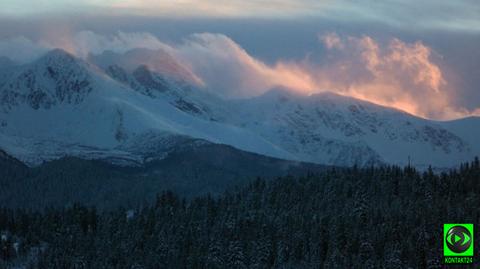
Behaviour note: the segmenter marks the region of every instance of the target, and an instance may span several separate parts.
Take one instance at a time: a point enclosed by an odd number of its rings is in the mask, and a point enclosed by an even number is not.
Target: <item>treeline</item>
[[[170,192],[160,194],[153,205],[135,209],[123,208],[101,213],[94,208],[76,205],[65,209],[47,209],[41,212],[0,209],[0,267],[24,266],[28,268],[390,268],[442,268],[441,261],[443,250],[442,234],[443,223],[479,223],[480,185],[480,165],[477,157],[473,162],[461,166],[458,170],[437,174],[431,170],[419,172],[412,168],[387,167],[373,168],[330,169],[324,173],[296,178],[284,177],[269,181],[258,179],[247,186],[216,197],[206,196],[187,201]],[[475,251],[478,252],[480,239],[475,236]],[[479,265],[480,257],[476,256],[475,263]]]

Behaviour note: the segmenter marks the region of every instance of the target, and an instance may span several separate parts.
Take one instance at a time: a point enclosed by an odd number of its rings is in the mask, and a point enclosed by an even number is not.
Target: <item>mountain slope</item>
[[[470,117],[451,121],[439,122],[437,123],[440,125],[454,133],[460,137],[470,145],[476,154],[480,154],[480,140],[479,142],[480,134],[480,128],[478,128],[480,125],[480,117]]]
[[[447,167],[459,160],[467,160],[479,153],[474,140],[466,139],[464,133],[455,133],[450,129],[459,129],[454,123],[448,124],[421,119],[400,111],[351,98],[329,93],[322,93],[309,96],[297,95],[285,90],[273,90],[262,96],[247,100],[236,101],[236,105],[243,108],[244,113],[239,115],[236,121],[238,125],[248,129],[257,130],[262,136],[267,137],[274,143],[281,145],[288,151],[299,156],[304,160],[327,163],[350,164],[357,160],[357,164],[368,164],[381,162],[401,164],[407,164],[409,157],[417,166],[425,166],[432,165]],[[480,130],[480,123],[470,123],[470,128]]]
[[[0,147],[30,165],[37,165],[44,161],[67,156],[76,156],[89,159],[101,159],[124,165],[141,165],[145,162],[163,158],[174,149],[181,147],[192,148],[213,143],[230,145],[242,150],[278,158],[336,165],[369,165],[387,163],[406,164],[410,161],[418,167],[449,167],[472,158],[480,153],[479,144],[471,134],[480,131],[479,120],[444,122],[431,121],[415,117],[404,112],[351,98],[328,93],[304,96],[280,89],[272,90],[261,96],[239,100],[225,100],[202,89],[184,77],[194,75],[163,52],[158,56],[153,51],[136,51],[122,54],[111,54],[97,58],[92,55],[89,63],[60,50],[53,50],[35,62],[17,68],[0,87]],[[147,55],[161,60],[142,64]]]

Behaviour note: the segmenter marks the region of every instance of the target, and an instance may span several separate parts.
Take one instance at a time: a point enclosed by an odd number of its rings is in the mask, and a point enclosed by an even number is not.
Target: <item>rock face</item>
[[[227,144],[242,150],[284,159],[334,165],[369,165],[385,163],[406,164],[409,159],[417,166],[449,167],[463,161],[469,160],[480,153],[480,147],[475,137],[480,131],[480,122],[477,118],[448,122],[436,122],[415,117],[404,112],[351,98],[328,93],[303,96],[281,89],[274,89],[261,96],[239,100],[225,100],[196,86],[194,75],[164,52],[157,56],[154,51],[140,51],[91,57],[88,62],[78,59],[64,51],[56,49],[34,62],[23,66],[15,66],[7,60],[0,61],[0,125],[0,147],[15,157],[32,165],[67,155],[91,159],[103,159],[126,165],[138,165],[148,161],[163,158],[175,149],[183,147],[193,148],[206,143]],[[145,61],[157,57],[159,61]]]

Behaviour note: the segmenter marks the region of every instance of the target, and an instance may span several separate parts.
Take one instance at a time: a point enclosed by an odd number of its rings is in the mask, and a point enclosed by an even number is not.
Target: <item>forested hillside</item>
[[[209,144],[181,150],[174,150],[163,159],[150,162],[138,167],[123,167],[96,160],[86,160],[72,157],[68,157],[44,163],[37,167],[30,168],[0,150],[0,205],[11,208],[19,208],[42,209],[46,207],[60,207],[71,206],[75,203],[80,203],[86,206],[95,206],[99,209],[113,209],[119,206],[123,206],[128,208],[140,205],[153,203],[157,194],[168,189],[183,197],[190,198],[210,193],[215,196],[222,194],[225,190],[237,186],[243,186],[258,176],[269,179],[287,175],[305,175],[309,172],[322,172],[326,166],[277,159],[242,151],[226,145]]]
[[[40,213],[31,211],[4,209],[0,210],[0,231],[2,231],[0,267],[28,264],[29,268],[390,268],[441,268],[443,222],[478,223],[480,215],[480,165],[478,158],[471,163],[462,165],[459,169],[437,175],[431,171],[419,172],[410,167],[402,168],[396,167],[336,169],[332,168],[325,172],[297,178],[284,177],[269,181],[258,179],[246,186],[217,197],[205,196],[191,200],[186,200],[170,192],[160,193],[154,204],[133,210],[124,208],[101,212],[95,208],[78,205],[61,209],[48,209]],[[480,249],[479,240],[475,240],[475,250]]]

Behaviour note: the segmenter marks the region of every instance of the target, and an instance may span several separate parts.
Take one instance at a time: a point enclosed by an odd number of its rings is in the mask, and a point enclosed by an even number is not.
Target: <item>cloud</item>
[[[412,31],[421,30],[438,30],[459,31],[476,32],[480,31],[480,18],[478,15],[480,11],[480,7],[477,0],[467,0],[449,1],[427,0],[420,1],[412,0],[385,0],[381,1],[371,0],[364,1],[348,0],[339,0],[335,1],[321,1],[327,3],[324,8],[321,17],[330,19],[334,21],[340,21],[353,23],[357,22],[380,23]]]
[[[118,53],[123,53],[136,48],[143,48],[153,50],[157,50],[172,51],[173,49],[167,44],[162,42],[152,35],[148,33],[131,33],[119,32],[109,35],[102,35],[89,31],[82,31],[72,34],[66,31],[59,35],[47,34],[41,39],[35,42],[23,36],[16,37],[0,41],[0,56],[5,56],[17,62],[22,63],[29,62],[34,60],[53,48],[61,48],[81,58],[86,58],[89,53],[96,54],[100,54],[105,51],[110,51]]]
[[[480,32],[480,7],[477,0],[463,0],[449,1],[427,0],[420,1],[412,0],[366,0],[362,1],[350,0],[273,0],[266,1],[252,0],[178,0],[172,1],[160,0],[85,0],[81,1],[69,0],[45,0],[41,1],[21,0],[3,0],[0,15],[30,17],[34,15],[69,14],[76,14],[80,13],[106,16],[129,15],[171,18],[272,18],[279,19],[318,18],[351,23],[365,22],[370,23],[380,23],[411,30],[416,29],[464,31]]]
[[[480,7],[477,0],[465,0],[449,1],[425,0],[420,2],[415,0],[367,0],[363,1],[349,0],[276,0],[263,1],[253,0],[233,0],[229,1],[217,0],[188,0],[168,1],[146,0],[113,0],[101,5],[126,13],[134,13],[142,15],[174,17],[204,17],[227,18],[281,18],[285,19],[312,18],[319,18],[350,23],[364,22],[369,23],[380,23],[407,29],[416,29],[466,31],[480,32]]]
[[[258,95],[274,87],[283,87],[300,90],[305,92],[314,90],[315,85],[309,75],[293,63],[280,62],[272,67],[268,65],[250,55],[236,43],[225,35],[206,33],[194,34],[185,39],[182,44],[169,45],[159,40],[154,36],[148,33],[129,33],[121,32],[111,35],[102,35],[89,31],[82,31],[71,35],[62,33],[61,38],[49,36],[48,39],[44,39],[34,42],[24,37],[5,40],[0,42],[0,56],[4,55],[17,62],[23,63],[35,60],[49,50],[55,48],[61,48],[81,58],[86,59],[90,53],[97,55],[106,51],[110,51],[121,54],[134,49],[142,48],[152,50],[159,50],[169,58],[170,66],[178,66],[186,69],[199,85],[204,85],[205,89],[227,98],[234,98]],[[150,62],[145,61],[151,68],[156,66]]]
[[[450,102],[454,95],[453,85],[448,84],[440,67],[433,60],[432,49],[420,42],[407,43],[395,38],[383,45],[368,36],[356,37],[346,37],[342,39],[334,34],[327,34],[322,39],[326,48],[329,48],[330,60],[322,65],[309,68],[316,73],[319,87],[366,100],[379,104],[395,107],[420,116],[440,119],[449,118],[457,116],[458,109],[451,106]],[[336,37],[336,46],[332,47],[331,40],[332,35]]]
[[[49,50],[49,48],[40,45],[22,36],[17,37],[5,40],[0,40],[0,57],[6,57],[19,63],[25,63],[30,61],[38,57],[43,54]]]
[[[436,119],[449,119],[474,114],[480,111],[479,107],[468,110],[457,102],[458,96],[454,85],[448,81],[441,59],[430,47],[421,42],[408,43],[395,38],[387,42],[380,42],[368,36],[340,36],[334,32],[318,36],[319,40],[328,51],[321,61],[313,62],[308,59],[293,61],[278,60],[275,64],[268,64],[251,55],[229,37],[221,34],[203,33],[193,34],[176,44],[167,44],[148,33],[127,33],[121,32],[111,35],[102,35],[88,31],[74,33],[70,38],[63,37],[60,42],[54,39],[34,41],[21,37],[0,41],[0,56],[9,56],[15,60],[25,62],[38,57],[50,48],[58,47],[63,48],[80,57],[86,58],[89,53],[98,54],[108,50],[119,53],[124,53],[132,49],[139,48],[162,51],[167,57],[168,66],[183,69],[206,90],[227,98],[249,97],[259,95],[275,87],[281,87],[306,94],[324,91],[329,91],[400,109],[419,116]],[[158,70],[164,70],[161,65]]]
[[[58,43],[58,39],[52,38],[39,42],[44,44],[48,47],[60,47],[81,58],[85,58],[90,54],[100,54],[105,51],[111,51],[117,53],[123,53],[136,48],[143,48],[153,50],[160,50],[169,51],[173,50],[170,46],[162,42],[150,33],[139,32],[135,33],[127,33],[120,31],[114,34],[102,35],[89,31],[80,31],[71,36],[67,35],[63,35],[63,39]]]
[[[323,5],[322,1],[317,2],[309,0],[298,1],[288,0],[272,0],[268,1],[248,0],[241,1],[237,0],[228,1],[216,0],[181,0],[169,1],[147,0],[85,0],[81,1],[69,0],[46,0],[33,2],[28,0],[4,0],[0,14],[15,16],[30,16],[35,14],[48,13],[63,13],[67,12],[80,11],[99,14],[146,15],[150,16],[181,17],[214,17],[218,18],[245,17],[265,17],[278,16],[289,17],[302,14],[310,8]]]
[[[114,35],[100,35],[90,31],[81,31],[72,38],[75,45],[72,52],[80,57],[86,57],[90,53],[95,54],[99,54],[107,50],[119,53],[123,53],[136,48],[142,48],[154,50],[163,49],[161,50],[171,51],[170,46],[160,41],[154,36],[148,33],[131,33],[119,32]]]
[[[420,41],[409,43],[394,38],[384,44],[368,36],[354,37],[350,36],[342,37],[334,33],[319,36],[319,40],[324,44],[328,51],[324,61],[312,62],[308,60],[296,61],[278,61],[274,64],[267,64],[249,54],[231,39],[224,35],[204,33],[190,36],[179,46],[175,47],[177,57],[192,66],[193,70],[207,84],[207,89],[226,97],[247,97],[261,94],[274,87],[282,87],[306,94],[324,91],[329,91],[357,98],[378,104],[397,108],[422,117],[437,119],[449,119],[461,117],[476,113],[458,105],[455,86],[448,83],[445,73],[440,64],[441,58],[429,47]]]
[[[330,33],[323,35],[319,35],[319,40],[324,43],[327,48],[330,49],[343,49],[344,47],[342,42],[339,36],[335,33]]]
[[[191,35],[187,40],[177,48],[176,55],[193,67],[193,71],[205,81],[209,90],[213,91],[225,97],[244,97],[258,95],[274,87],[283,87],[305,91],[313,91],[315,86],[310,76],[301,69],[292,64],[280,62],[274,66],[270,66],[255,58],[250,55],[236,43],[225,35],[217,34],[204,33]]]

